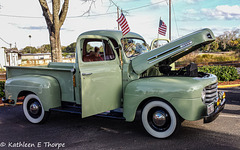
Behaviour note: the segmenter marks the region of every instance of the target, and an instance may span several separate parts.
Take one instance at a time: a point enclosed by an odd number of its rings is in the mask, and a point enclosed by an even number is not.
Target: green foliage
[[[0,68],[0,71],[5,71],[5,69],[4,68]]]
[[[219,81],[233,81],[239,78],[239,76],[236,68],[231,66],[202,66],[204,67],[200,67],[197,69],[201,72],[204,72],[214,74],[217,76]]]
[[[70,54],[68,53],[63,53],[62,56],[64,57],[66,57]]]
[[[200,51],[205,52],[211,52],[228,51],[232,51],[239,52],[240,50],[240,30],[238,29],[236,29],[236,30],[224,32],[225,33],[221,35],[217,37],[216,36],[216,41],[212,42],[212,43],[201,48],[200,47]]]
[[[3,93],[4,87],[5,82],[4,81],[0,81],[0,97],[4,97],[5,95],[4,91]]]
[[[72,43],[68,46],[63,49],[62,51],[66,53],[71,53],[75,52],[76,46],[76,42]]]
[[[31,46],[28,46],[26,47],[20,51],[24,54],[29,53],[39,53],[40,51],[40,50],[36,48]]]
[[[92,51],[93,52],[94,51],[94,47],[93,47],[89,44],[87,44],[87,48],[86,48],[88,53]]]
[[[39,49],[38,47],[38,51],[40,51],[42,53],[50,53],[51,52],[51,48],[50,44],[46,44],[42,45]]]

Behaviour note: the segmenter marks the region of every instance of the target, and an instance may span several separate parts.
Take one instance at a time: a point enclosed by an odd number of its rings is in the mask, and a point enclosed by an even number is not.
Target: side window
[[[110,45],[109,44],[106,40],[92,39],[86,39],[83,44],[83,56],[82,58],[83,62],[101,61],[115,60],[115,55]]]

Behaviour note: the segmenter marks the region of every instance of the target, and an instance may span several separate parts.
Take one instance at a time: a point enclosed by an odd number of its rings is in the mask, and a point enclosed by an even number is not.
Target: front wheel
[[[148,103],[147,103],[143,109],[142,114],[142,123],[147,132],[154,137],[159,138],[166,138],[170,136],[175,132],[177,131],[177,130],[180,126],[181,125],[178,114],[166,103],[162,101],[152,101]]]
[[[26,96],[23,103],[23,109],[25,117],[32,123],[36,124],[38,123],[42,123],[46,120],[48,116],[48,112],[45,112],[42,104],[40,99],[38,98],[39,97],[33,94],[30,94]]]

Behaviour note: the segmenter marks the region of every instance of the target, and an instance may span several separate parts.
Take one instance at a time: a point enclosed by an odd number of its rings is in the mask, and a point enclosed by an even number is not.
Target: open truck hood
[[[165,64],[169,65],[180,58],[201,47],[214,41],[215,41],[215,37],[213,33],[210,29],[202,29],[182,37],[171,42],[163,46],[156,49],[150,51],[141,55],[137,56],[131,60],[131,64],[133,69],[137,74],[141,74],[142,73],[149,68],[158,63],[161,62],[165,61]]]

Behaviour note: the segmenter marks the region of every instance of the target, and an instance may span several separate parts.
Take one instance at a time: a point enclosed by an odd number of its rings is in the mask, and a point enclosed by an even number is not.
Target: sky
[[[92,5],[90,13],[84,14],[88,9],[90,5],[90,2],[85,2],[82,0],[70,0],[67,17],[61,29],[61,45],[66,46],[76,41],[78,36],[85,31],[102,29],[117,30],[117,9],[116,5],[122,10],[128,22],[131,31],[138,33],[144,37],[149,45],[153,39],[158,37],[158,28],[160,18],[164,21],[169,29],[169,15],[168,10],[169,0],[113,0],[114,4],[109,0],[98,0]],[[210,28],[217,37],[225,32],[233,30],[240,29],[240,0],[172,0],[172,40],[199,29],[206,28]],[[20,50],[27,46],[39,47],[44,44],[49,44],[49,35],[44,17],[38,0],[0,0],[0,47],[10,47],[7,43],[11,43],[13,47],[16,47]],[[161,38],[168,38],[168,32],[165,36],[159,36]]]

